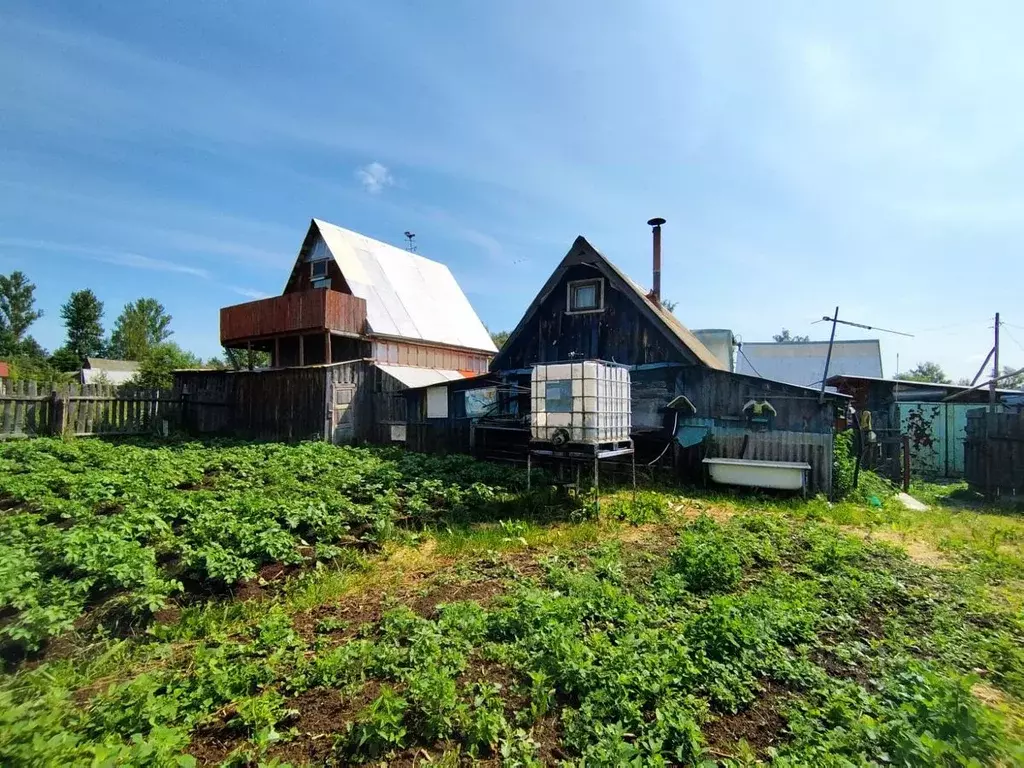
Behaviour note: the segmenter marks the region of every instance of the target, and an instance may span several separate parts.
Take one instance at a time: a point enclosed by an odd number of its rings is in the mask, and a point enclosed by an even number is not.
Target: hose
[[[660,461],[674,441],[677,427],[678,427],[679,410],[674,410],[674,420],[671,432],[671,437],[662,451],[655,459],[646,465],[649,467]]]

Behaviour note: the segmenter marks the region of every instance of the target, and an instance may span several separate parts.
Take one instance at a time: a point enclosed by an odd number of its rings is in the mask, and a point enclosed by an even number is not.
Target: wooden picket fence
[[[0,439],[69,434],[80,435],[132,435],[149,434],[161,430],[163,420],[173,418],[180,403],[169,390],[138,389],[99,384],[82,386],[78,384],[44,385],[34,381],[13,381],[0,378]]]

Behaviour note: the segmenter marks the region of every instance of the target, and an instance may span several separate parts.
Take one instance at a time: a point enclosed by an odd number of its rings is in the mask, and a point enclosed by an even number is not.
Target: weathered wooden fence
[[[128,435],[147,434],[161,429],[161,420],[177,416],[180,401],[172,397],[170,391],[126,388],[109,385],[82,385],[75,384],[43,385],[33,381],[15,381],[0,379],[0,439],[67,434],[84,435]]]
[[[991,413],[985,408],[979,408],[968,412],[965,447],[965,475],[969,484],[989,496],[1024,496],[1024,413]]]

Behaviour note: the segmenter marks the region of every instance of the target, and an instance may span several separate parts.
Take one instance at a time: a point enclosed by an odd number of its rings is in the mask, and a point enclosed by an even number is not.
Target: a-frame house
[[[522,370],[534,364],[581,359],[600,359],[632,366],[656,363],[677,363],[721,370],[725,367],[700,341],[661,304],[660,297],[647,293],[580,235],[527,309],[523,317],[491,364],[491,371]]]

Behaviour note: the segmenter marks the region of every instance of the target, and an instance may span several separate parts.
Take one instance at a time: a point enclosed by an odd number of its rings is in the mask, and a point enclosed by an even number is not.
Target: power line
[[[1003,322],[1002,325],[1007,336],[1024,352],[1024,347],[1018,339],[1011,333],[1006,329],[1007,323]],[[1018,327],[1017,325],[1012,327]]]
[[[973,328],[986,327],[991,328],[987,324],[988,320],[983,321],[975,321],[964,323],[956,323],[935,327],[918,330],[916,333],[921,334],[926,333],[943,331],[952,329]]]
[[[759,378],[764,378],[757,370],[753,364],[745,354],[743,350],[743,346],[741,342],[738,346],[738,350],[739,352],[747,362],[750,367]]]

